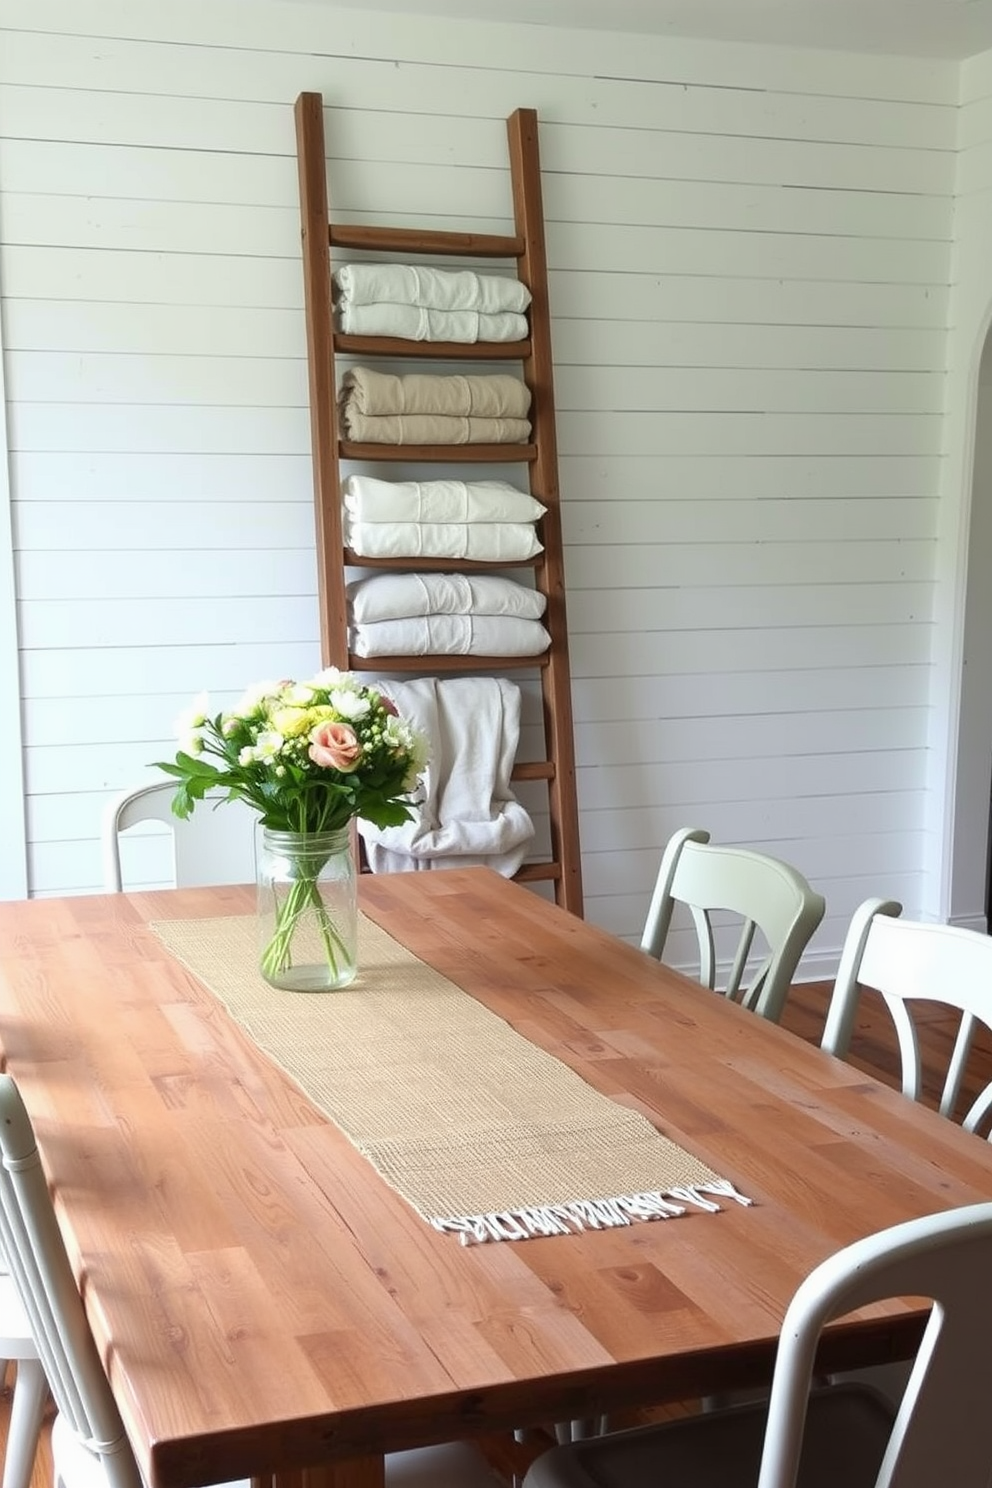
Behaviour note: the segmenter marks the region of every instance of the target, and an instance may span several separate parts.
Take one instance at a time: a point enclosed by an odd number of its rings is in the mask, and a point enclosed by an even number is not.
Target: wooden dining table
[[[670,1220],[513,1242],[464,1245],[427,1223],[252,1040],[149,926],[156,921],[253,914],[253,890],[246,886],[11,902],[0,905],[0,1048],[30,1110],[87,1314],[141,1469],[151,1488],[186,1488],[246,1476],[272,1485],[375,1484],[386,1452],[689,1398],[767,1380],[785,1307],[801,1279],[830,1252],[885,1225],[992,1197],[992,1150],[987,1143],[522,887],[484,869],[360,877],[361,910],[405,947],[606,1096],[633,1109],[752,1199]],[[909,1299],[872,1308],[827,1330],[822,1367],[857,1366],[906,1356],[921,1332],[922,1305]]]

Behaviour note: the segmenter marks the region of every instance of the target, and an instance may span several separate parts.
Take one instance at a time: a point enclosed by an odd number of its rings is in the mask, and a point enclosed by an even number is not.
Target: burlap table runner
[[[686,1204],[715,1212],[719,1196],[749,1203],[711,1169],[656,1131],[646,1119],[593,1090],[570,1068],[534,1045],[457,986],[417,958],[364,915],[359,918],[358,979],[346,990],[317,995],[275,991],[256,971],[256,925],[252,917],[162,921],[151,927],[170,952],[196,975],[256,1043],[344,1133],[385,1179],[435,1228],[460,1232],[463,1240],[519,1239],[680,1215]]]

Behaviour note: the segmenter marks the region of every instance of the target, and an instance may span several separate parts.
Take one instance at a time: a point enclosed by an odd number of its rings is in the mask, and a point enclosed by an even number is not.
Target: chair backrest
[[[78,1449],[85,1450],[105,1475],[109,1488],[141,1488],[141,1479],[91,1333],[61,1235],[28,1115],[13,1078],[0,1074],[0,1237],[11,1275],[30,1322],[32,1332],[61,1420],[61,1429],[70,1431]]]
[[[170,810],[176,783],[166,778],[126,790],[112,799],[105,810],[102,829],[104,885],[107,892],[121,892],[123,882],[121,834],[144,822],[160,822],[171,828],[173,856],[172,883],[179,888],[253,882],[255,874],[254,844],[257,816],[242,800],[228,800],[224,790],[207,794],[188,819],[179,819]]]
[[[939,1101],[940,1113],[953,1117],[958,1103],[972,1040],[978,1023],[992,1031],[992,937],[958,927],[896,918],[899,906],[890,901],[873,900],[861,906],[852,920],[828,1012],[821,1047],[841,1057],[847,1052],[860,988],[869,987],[881,994],[896,1027],[901,1064],[903,1093],[918,1101],[922,1094],[922,1065],[911,1005],[918,1003],[937,1004],[956,1013],[958,1026]],[[966,1130],[976,1130],[992,1106],[991,1083],[973,1101],[962,1120]]]
[[[743,848],[710,844],[708,833],[700,829],[682,829],[670,839],[662,859],[640,946],[658,959],[662,956],[676,901],[688,905],[695,927],[699,950],[699,980],[715,991],[717,972],[712,914],[723,910],[743,920],[740,938],[722,992],[768,1019],[778,1021],[801,956],[824,914],[825,901],[796,869],[773,857]],[[767,954],[748,985],[744,987],[744,975],[757,928],[765,939]]]
[[[857,1242],[827,1259],[802,1282],[787,1311],[780,1334],[758,1488],[794,1488],[818,1337],[827,1322],[870,1304],[900,1297],[928,1298],[934,1302],[876,1481],[876,1488],[933,1488],[934,1484],[953,1483],[956,1488],[987,1488],[992,1470],[992,1413],[988,1408],[987,1354],[992,1327],[992,1290],[987,1283],[992,1264],[992,1203],[983,1203],[904,1223]]]

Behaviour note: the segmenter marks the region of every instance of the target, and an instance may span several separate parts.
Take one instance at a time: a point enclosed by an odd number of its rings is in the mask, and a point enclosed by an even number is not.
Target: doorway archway
[[[955,780],[953,806],[953,832],[950,919],[954,923],[985,932],[992,923],[989,863],[992,798],[992,333],[992,307],[985,322],[974,386],[973,453],[965,578],[964,613]]]

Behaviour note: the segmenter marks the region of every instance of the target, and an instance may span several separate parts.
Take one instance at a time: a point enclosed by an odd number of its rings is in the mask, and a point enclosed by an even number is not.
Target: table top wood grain
[[[768,1377],[783,1310],[802,1277],[831,1251],[880,1227],[992,1196],[992,1148],[871,1079],[486,869],[362,877],[361,907],[396,938],[603,1092],[646,1114],[664,1133],[732,1180],[754,1205],[582,1235],[468,1246],[429,1227],[255,1047],[193,976],[167,954],[148,921],[254,912],[249,887],[30,901],[0,904],[0,1047],[30,1109],[89,1316],[143,1473],[153,1488],[183,1488],[243,1476],[285,1481],[304,1468],[310,1482],[375,1481],[361,1472],[383,1452],[726,1389]],[[919,1333],[919,1310],[909,1302],[876,1309],[830,1331],[825,1367],[900,1357]]]

